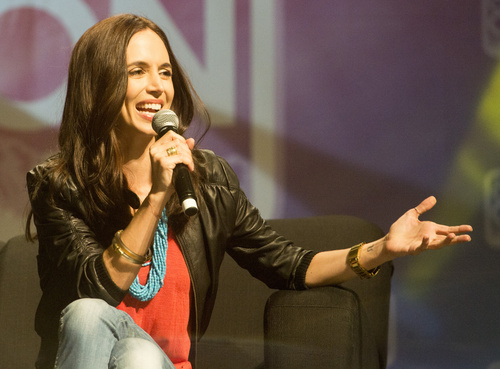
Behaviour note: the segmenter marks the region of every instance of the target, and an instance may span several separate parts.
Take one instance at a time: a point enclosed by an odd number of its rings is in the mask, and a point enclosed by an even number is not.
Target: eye
[[[161,71],[159,72],[161,76],[165,79],[167,79],[171,77],[172,75],[172,70],[170,69],[161,69],[163,70],[159,70]]]
[[[128,74],[130,74],[128,75],[132,77],[134,76],[138,76],[143,74],[144,72],[144,70],[140,68],[136,68],[129,70]]]

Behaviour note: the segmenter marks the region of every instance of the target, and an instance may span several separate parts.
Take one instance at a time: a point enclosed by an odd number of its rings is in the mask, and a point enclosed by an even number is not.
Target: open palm
[[[406,255],[416,255],[428,249],[438,249],[446,246],[464,242],[468,242],[472,239],[469,235],[464,233],[472,231],[471,225],[448,226],[439,224],[429,221],[420,221],[419,216],[433,207],[437,201],[435,197],[431,196],[424,200],[416,207],[409,210],[398,219],[391,227],[386,237],[386,251],[394,257]]]

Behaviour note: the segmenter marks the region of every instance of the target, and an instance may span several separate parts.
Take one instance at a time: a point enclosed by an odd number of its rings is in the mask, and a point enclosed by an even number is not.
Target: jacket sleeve
[[[41,287],[43,292],[48,294],[59,293],[65,294],[68,301],[86,297],[103,299],[111,305],[117,306],[128,292],[118,288],[109,275],[103,261],[103,252],[107,247],[98,242],[93,231],[87,225],[83,219],[85,213],[73,184],[69,182],[52,200],[48,195],[49,187],[48,179],[43,179],[43,169],[38,167],[27,174],[28,190],[39,243],[38,266]],[[34,194],[34,184],[42,180],[39,190]]]
[[[239,186],[239,182],[235,173],[224,159],[219,159],[234,199],[235,213],[235,221],[233,230],[227,246],[227,253],[242,267],[248,270],[253,276],[262,281],[271,288],[284,289],[306,289],[305,278],[306,272],[312,259],[316,252],[298,247],[291,241],[280,235],[269,226],[266,221],[262,218],[258,209],[252,205],[243,191]]]

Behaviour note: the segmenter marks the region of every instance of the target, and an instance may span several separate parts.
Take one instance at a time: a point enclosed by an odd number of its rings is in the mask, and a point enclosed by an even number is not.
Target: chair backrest
[[[33,368],[39,348],[40,341],[34,329],[34,316],[41,294],[36,264],[37,244],[29,242],[22,236],[18,236],[11,239],[0,248],[0,368],[18,369]]]

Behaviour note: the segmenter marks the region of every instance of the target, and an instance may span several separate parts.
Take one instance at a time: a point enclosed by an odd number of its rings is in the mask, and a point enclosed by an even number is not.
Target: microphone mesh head
[[[177,131],[179,124],[179,120],[176,114],[172,110],[164,109],[166,110],[161,110],[156,113],[153,117],[152,123],[152,127],[157,134],[160,134],[161,131],[167,128],[172,130]]]

